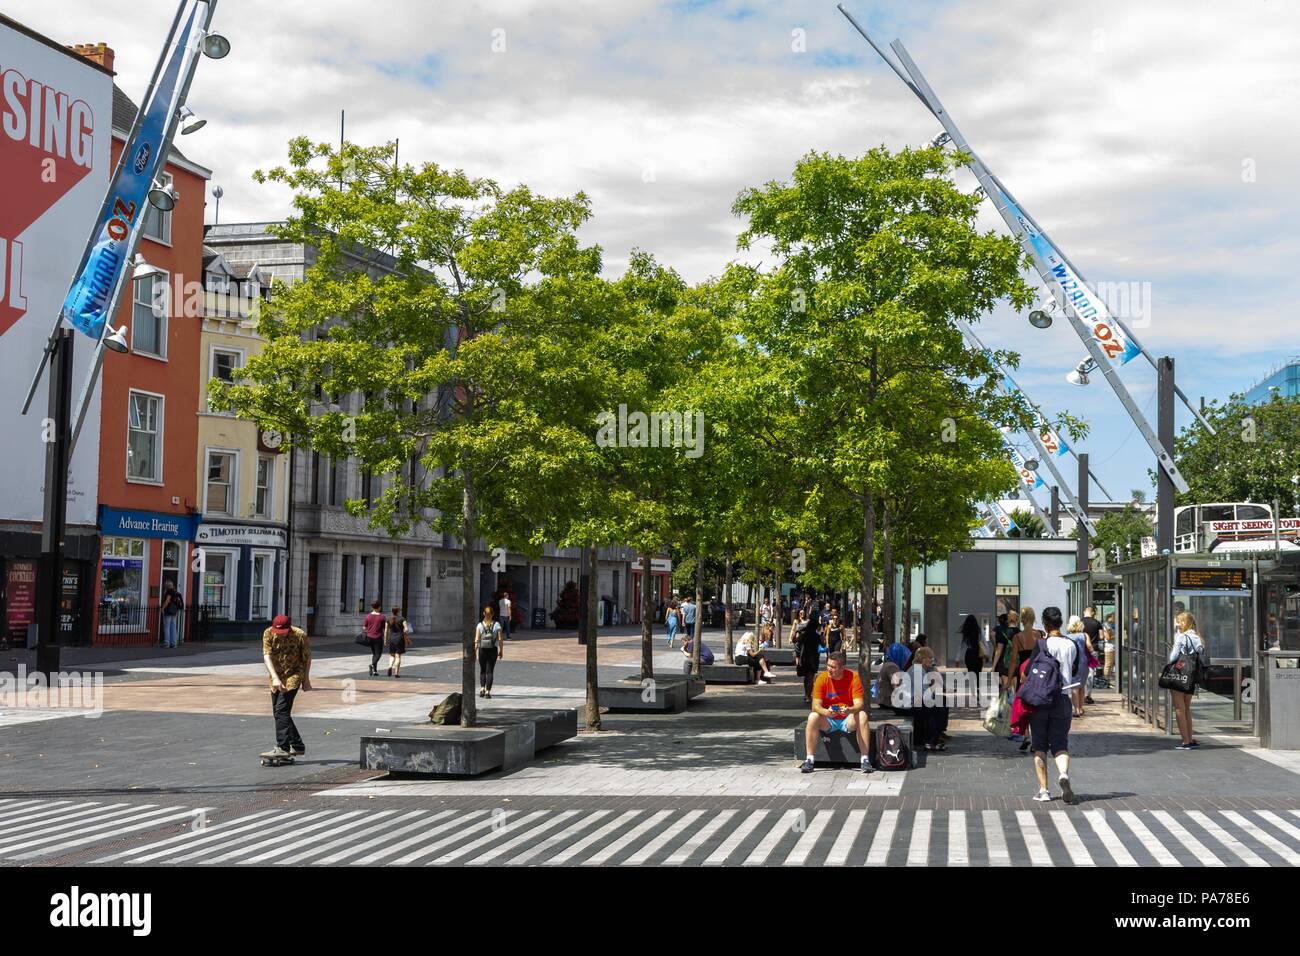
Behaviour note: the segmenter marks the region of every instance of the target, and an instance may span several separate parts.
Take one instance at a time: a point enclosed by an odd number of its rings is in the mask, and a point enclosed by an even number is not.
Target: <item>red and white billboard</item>
[[[0,378],[0,446],[4,451],[4,467],[0,469],[0,519],[38,521],[42,520],[48,373],[26,416],[20,414],[23,401],[104,198],[110,173],[112,77],[84,59],[0,22],[0,349],[5,369]],[[71,464],[68,523],[95,525],[99,438],[99,394],[95,394]],[[73,402],[90,366],[93,344],[81,339],[75,347]]]

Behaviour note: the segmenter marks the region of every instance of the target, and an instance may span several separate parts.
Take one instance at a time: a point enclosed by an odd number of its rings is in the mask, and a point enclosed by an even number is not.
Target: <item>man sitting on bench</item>
[[[871,773],[869,716],[866,711],[864,690],[857,672],[845,668],[846,654],[837,651],[828,656],[827,670],[816,677],[812,698],[812,712],[808,717],[806,733],[807,756],[800,769],[802,773],[813,773],[819,735],[837,731],[856,734],[861,756],[861,769],[863,773]]]

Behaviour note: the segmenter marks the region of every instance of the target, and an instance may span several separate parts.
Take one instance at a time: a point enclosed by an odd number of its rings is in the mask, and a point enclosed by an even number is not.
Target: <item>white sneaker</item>
[[[1038,793],[1032,798],[1036,802],[1050,802],[1052,798],[1048,790],[1043,789],[1038,791]]]

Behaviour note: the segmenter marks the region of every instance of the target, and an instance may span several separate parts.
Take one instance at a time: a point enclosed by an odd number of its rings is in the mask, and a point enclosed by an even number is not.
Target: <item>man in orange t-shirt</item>
[[[828,654],[827,670],[816,677],[812,697],[812,712],[808,717],[806,733],[807,756],[800,769],[804,773],[813,773],[818,735],[833,732],[856,733],[861,757],[861,769],[863,773],[871,773],[869,716],[866,710],[864,690],[857,672],[845,668],[846,656],[842,651]]]

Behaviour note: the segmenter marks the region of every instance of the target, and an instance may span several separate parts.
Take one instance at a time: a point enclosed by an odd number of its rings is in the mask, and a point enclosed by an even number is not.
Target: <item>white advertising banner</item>
[[[0,519],[40,522],[42,518],[45,458],[44,423],[47,411],[49,373],[45,375],[26,417],[19,412],[106,192],[110,170],[112,77],[81,58],[0,23],[0,280],[0,348],[6,373],[0,376],[0,439],[7,454],[0,472]],[[71,463],[67,523],[93,526],[96,522],[100,402],[97,387]],[[83,339],[74,350],[73,393],[89,371],[93,350]]]
[[[233,525],[199,524],[195,536],[195,543],[200,546],[239,545],[248,545],[258,547],[281,548],[287,547],[287,535],[284,528],[258,525]]]

